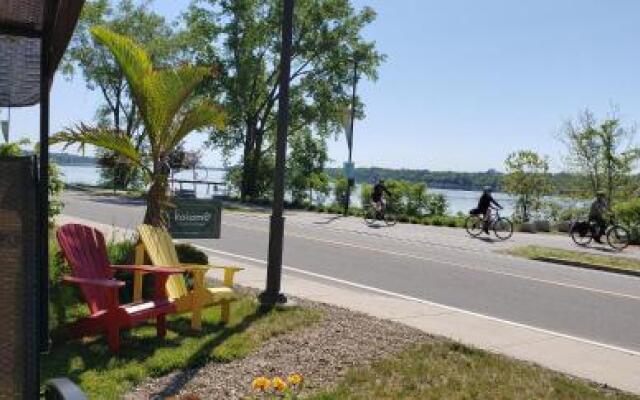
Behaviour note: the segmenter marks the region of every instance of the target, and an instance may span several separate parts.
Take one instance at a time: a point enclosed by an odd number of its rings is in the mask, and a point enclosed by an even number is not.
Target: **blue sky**
[[[526,2],[509,0],[459,0],[437,1],[413,0],[354,0],[355,7],[372,6],[378,13],[378,19],[363,33],[368,39],[376,41],[379,49],[388,56],[377,82],[361,82],[359,92],[366,104],[367,119],[355,122],[354,161],[361,166],[424,168],[435,170],[471,170],[502,169],[503,161],[509,152],[520,149],[532,149],[549,156],[554,170],[562,169],[561,156],[565,147],[555,138],[562,122],[587,106],[603,117],[612,103],[618,105],[625,121],[630,124],[640,120],[640,54],[638,16],[640,12],[640,2],[635,0],[539,0]],[[91,120],[99,97],[85,88],[80,78],[70,83],[58,77],[53,87],[52,129],[56,130],[80,121]],[[37,132],[37,109],[16,110],[12,114],[12,130],[14,137]],[[154,8],[171,19],[187,6],[188,0],[155,0]],[[330,143],[330,157],[340,165],[348,153],[343,139]],[[219,164],[220,156],[216,151],[207,151],[206,164]],[[195,135],[188,144],[199,148],[205,135]]]

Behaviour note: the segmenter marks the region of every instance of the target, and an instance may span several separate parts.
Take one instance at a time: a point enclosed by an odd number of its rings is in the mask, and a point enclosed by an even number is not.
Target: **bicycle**
[[[609,246],[615,250],[620,251],[624,250],[630,244],[630,234],[628,230],[615,222],[614,218],[611,218],[605,232],[600,236],[605,236]],[[572,226],[570,232],[571,239],[578,245],[584,247],[588,246],[593,240],[593,236],[598,228],[595,221],[591,221],[577,220]]]
[[[495,236],[502,241],[509,239],[513,234],[513,224],[507,217],[501,217],[498,209],[491,209],[496,211],[494,212],[489,222],[488,230],[492,230]],[[485,222],[483,217],[479,214],[470,214],[465,221],[465,228],[468,234],[473,237],[479,237],[484,231],[484,226]]]
[[[372,204],[364,207],[364,220],[367,226],[371,226],[375,225],[377,221],[382,221],[389,227],[396,225],[397,221],[396,215],[391,211],[390,212],[390,208],[386,203],[383,207],[379,212]]]

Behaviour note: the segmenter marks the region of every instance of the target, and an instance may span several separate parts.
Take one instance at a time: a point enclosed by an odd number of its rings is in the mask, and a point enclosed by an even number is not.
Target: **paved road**
[[[468,239],[463,230],[405,225],[379,229],[366,228],[359,219],[346,219],[317,214],[293,212],[287,218],[284,264],[304,271],[348,281],[544,329],[635,351],[640,351],[640,278],[557,266],[495,254],[494,249],[515,244],[539,243],[548,245],[569,246],[567,237],[546,235],[528,236],[517,235],[509,244]],[[223,220],[223,237],[219,240],[197,240],[193,242],[209,249],[260,260],[266,259],[268,238],[268,216],[260,213],[225,212]],[[73,193],[65,195],[65,214],[132,229],[141,221],[144,208],[139,202]]]

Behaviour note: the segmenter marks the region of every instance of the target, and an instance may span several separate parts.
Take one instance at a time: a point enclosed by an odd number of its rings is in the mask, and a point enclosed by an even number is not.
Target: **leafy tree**
[[[590,110],[586,109],[580,113],[576,119],[567,121],[561,133],[561,139],[567,147],[568,153],[565,159],[570,171],[586,177],[589,184],[587,191],[594,195],[601,187],[602,161],[602,155],[601,146],[598,138],[595,118],[593,114]],[[579,191],[585,191],[585,189],[578,188]]]
[[[340,175],[334,182],[333,192],[336,205],[343,205],[346,197],[348,186],[348,182],[346,177]]]
[[[150,183],[147,199],[145,222],[157,226],[163,226],[162,210],[167,206],[168,172],[166,168],[169,156],[190,133],[215,125],[218,129],[222,129],[224,116],[220,107],[211,102],[194,100],[194,91],[203,80],[213,75],[211,68],[183,65],[177,68],[155,69],[150,55],[139,45],[128,38],[113,32],[104,27],[94,27],[91,31],[97,41],[109,49],[128,83],[135,106],[139,111],[148,138],[149,146],[142,149],[136,148],[134,141],[119,131],[107,129],[100,126],[92,127],[82,124],[59,133],[53,137],[53,142],[76,143],[82,146],[87,144],[112,151],[122,156],[144,171]]]
[[[362,183],[360,187],[360,191],[361,203],[363,207],[368,205],[371,203],[371,199],[373,191],[373,185],[365,183]]]
[[[404,190],[403,196],[406,203],[406,213],[410,216],[420,216],[427,210],[429,198],[427,194],[427,188],[425,183],[418,183],[412,184],[406,183],[403,188]]]
[[[640,157],[640,149],[629,144],[636,131],[621,126],[621,121],[617,117],[613,117],[605,120],[597,131],[597,135],[601,144],[601,156],[604,174],[602,181],[610,203],[611,205],[619,194],[628,194],[632,191],[631,184],[631,174]]]
[[[328,178],[324,170],[324,166],[328,159],[326,142],[321,138],[314,137],[310,129],[304,129],[293,136],[290,140],[290,155],[288,159],[288,185],[292,193],[295,202],[302,203],[308,197],[309,201],[313,202],[313,191],[315,190],[320,192],[327,193],[328,189]]]
[[[211,62],[216,53],[216,46],[222,44],[219,60],[223,72],[221,81],[211,85],[222,85],[225,94],[224,101],[229,113],[229,123],[223,135],[212,132],[211,144],[221,147],[226,155],[241,148],[242,154],[241,198],[246,199],[258,196],[258,178],[262,158],[272,150],[276,118],[276,106],[279,95],[279,62],[281,22],[281,2],[277,0],[196,0],[185,17],[188,27],[202,40],[195,52],[196,59]],[[295,11],[292,69],[291,76],[291,115],[290,134],[295,135],[298,131],[312,127],[322,138],[341,132],[344,112],[349,106],[352,81],[353,57],[357,58],[359,75],[372,79],[376,78],[377,69],[384,57],[376,51],[374,43],[365,41],[361,35],[361,30],[374,20],[375,12],[368,6],[357,12],[347,0],[297,0]],[[357,117],[363,117],[363,103],[357,101]]]
[[[632,176],[632,172],[640,157],[640,149],[633,145],[635,129],[623,126],[614,108],[608,118],[599,123],[592,112],[587,109],[581,113],[575,121],[568,121],[562,132],[562,138],[568,149],[567,163],[570,169],[579,176],[587,178],[588,188],[583,186],[578,189],[582,194],[593,197],[598,191],[605,190],[611,203],[618,197],[622,197],[632,192],[636,183]],[[580,178],[573,181],[580,182]]]
[[[131,140],[137,150],[146,145],[146,137],[141,114],[131,95],[131,91],[121,68],[104,46],[99,46],[90,31],[91,27],[99,25],[104,26],[114,32],[130,37],[135,37],[137,42],[143,46],[157,66],[169,66],[177,61],[187,38],[184,33],[175,32],[162,16],[150,10],[151,0],[136,2],[132,0],[120,0],[116,3],[109,0],[95,0],[86,2],[76,29],[63,63],[63,72],[69,77],[73,77],[79,69],[88,89],[100,91],[103,101],[99,106],[96,113],[98,124],[101,128],[120,132]],[[131,184],[140,184],[142,175],[136,165],[109,150],[101,149],[97,154],[103,181],[110,186],[127,187]]]
[[[426,207],[428,211],[429,215],[436,216],[441,216],[445,215],[449,206],[445,196],[439,193],[437,194],[427,194],[427,205]]]
[[[507,174],[504,181],[504,187],[506,192],[518,196],[517,204],[517,208],[523,221],[528,221],[530,216],[530,212],[540,209],[542,197],[549,194],[553,191],[549,181],[548,167],[548,163],[547,159],[532,151],[526,150],[522,150],[509,154],[505,162],[505,166]]]

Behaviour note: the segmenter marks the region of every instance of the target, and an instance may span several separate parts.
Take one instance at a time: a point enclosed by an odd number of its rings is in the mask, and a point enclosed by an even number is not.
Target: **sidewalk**
[[[283,291],[288,295],[348,308],[381,318],[394,320],[422,330],[431,334],[444,336],[465,344],[535,363],[562,372],[635,393],[640,395],[640,353],[600,344],[586,340],[530,327],[381,290],[317,275],[285,266],[283,272]],[[201,248],[208,253],[211,264],[234,265],[244,267],[244,271],[236,275],[238,284],[256,288],[264,288],[266,269],[263,261],[230,255],[211,249]],[[75,222],[92,225],[102,230],[106,238],[133,238],[134,232],[75,218],[62,216],[59,223]]]

